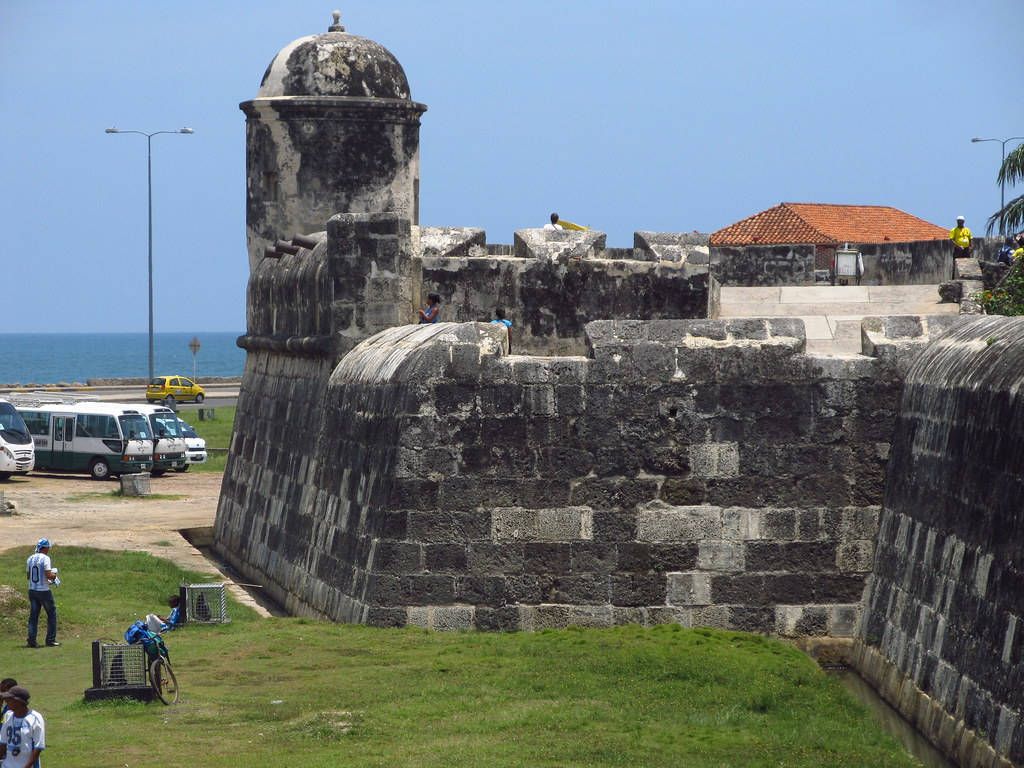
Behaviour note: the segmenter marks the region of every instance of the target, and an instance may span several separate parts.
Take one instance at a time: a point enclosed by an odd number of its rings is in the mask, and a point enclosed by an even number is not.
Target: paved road
[[[100,400],[104,402],[123,403],[146,403],[144,385],[128,385],[126,386],[86,387],[48,388],[40,391],[57,394],[79,395]],[[206,399],[202,405],[204,408],[235,405],[238,398],[240,383],[232,383],[204,385]],[[182,411],[194,410],[200,406],[193,403],[178,403],[178,409]],[[0,389],[0,397],[11,390]]]

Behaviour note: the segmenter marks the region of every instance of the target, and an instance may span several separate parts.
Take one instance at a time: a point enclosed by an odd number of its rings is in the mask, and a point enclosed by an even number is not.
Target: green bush
[[[986,313],[990,315],[1017,316],[1024,315],[1024,261],[1018,260],[1006,275],[1000,284],[991,291],[985,291],[981,297],[981,303]]]

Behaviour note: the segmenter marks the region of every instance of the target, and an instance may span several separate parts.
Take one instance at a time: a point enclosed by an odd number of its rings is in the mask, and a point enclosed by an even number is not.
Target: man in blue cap
[[[60,583],[57,579],[57,570],[53,567],[48,553],[51,545],[49,539],[43,538],[37,543],[36,552],[27,559],[26,572],[29,584],[30,617],[29,615],[27,643],[28,647],[37,647],[36,637],[40,609],[45,609],[47,617],[46,645],[52,647],[61,645],[56,639],[57,627],[57,614],[51,585]]]

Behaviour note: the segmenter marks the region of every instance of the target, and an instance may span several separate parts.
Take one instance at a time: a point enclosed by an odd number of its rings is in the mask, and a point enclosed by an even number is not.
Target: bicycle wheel
[[[158,698],[166,705],[175,704],[178,700],[179,691],[176,677],[170,663],[166,659],[159,657],[153,661],[150,667],[150,679],[151,685]]]

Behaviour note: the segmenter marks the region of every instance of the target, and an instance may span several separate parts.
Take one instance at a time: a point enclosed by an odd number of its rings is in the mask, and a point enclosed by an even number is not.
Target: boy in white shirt
[[[30,695],[26,688],[15,685],[0,695],[9,707],[0,724],[0,768],[41,768],[40,756],[45,747],[45,723],[42,715],[28,706]]]

